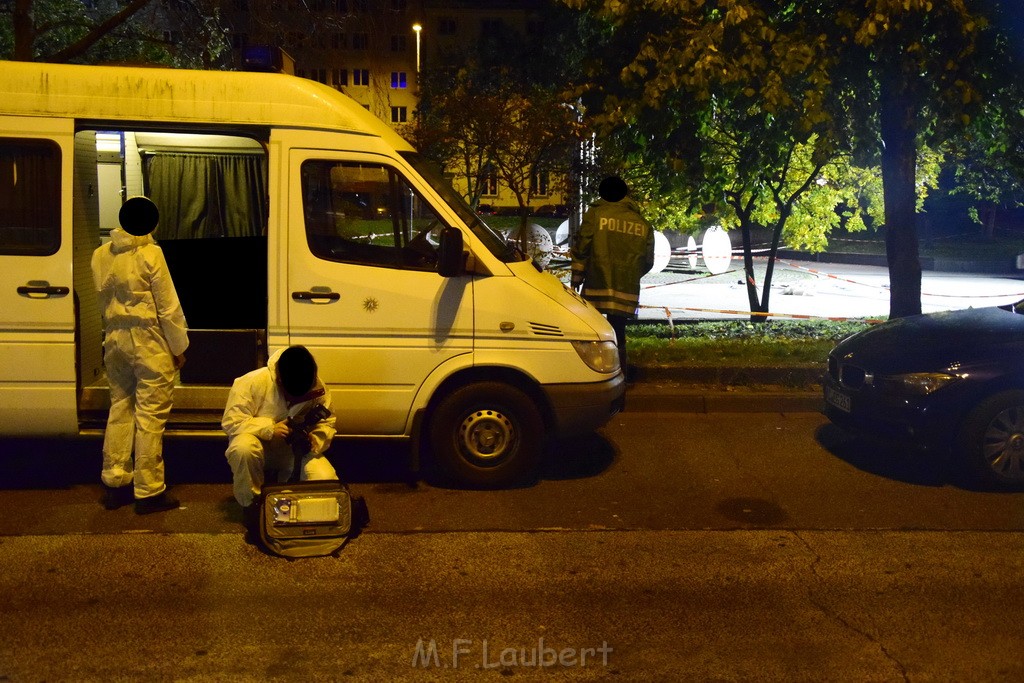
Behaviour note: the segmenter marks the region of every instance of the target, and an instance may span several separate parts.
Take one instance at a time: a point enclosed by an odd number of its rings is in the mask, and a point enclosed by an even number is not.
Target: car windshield
[[[416,152],[400,152],[403,157],[438,193],[447,204],[453,209],[472,231],[497,258],[506,263],[519,261],[525,258],[513,243],[507,242],[500,234],[485,223],[474,211],[443,175],[435,164]]]

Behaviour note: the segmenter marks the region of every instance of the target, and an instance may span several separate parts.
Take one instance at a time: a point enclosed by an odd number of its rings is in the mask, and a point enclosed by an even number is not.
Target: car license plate
[[[825,387],[825,399],[827,403],[847,413],[851,412],[851,397],[848,395],[832,387]]]

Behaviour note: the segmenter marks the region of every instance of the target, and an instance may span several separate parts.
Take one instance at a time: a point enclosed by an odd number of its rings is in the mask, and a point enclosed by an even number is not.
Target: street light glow
[[[416,72],[418,77],[420,70],[420,54],[421,40],[420,38],[422,29],[422,25],[418,23],[412,24],[412,29],[415,33],[416,37]]]

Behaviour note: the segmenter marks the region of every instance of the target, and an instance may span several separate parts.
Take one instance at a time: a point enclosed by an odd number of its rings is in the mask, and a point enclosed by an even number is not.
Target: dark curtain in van
[[[144,180],[147,194],[160,209],[160,223],[155,235],[157,239],[181,239],[257,236],[265,235],[266,217],[268,213],[266,160],[264,156],[238,154],[226,155],[158,153],[144,158]]]
[[[60,147],[49,141],[25,140],[0,140],[0,254],[48,255],[56,252],[59,247],[61,235],[60,196]]]

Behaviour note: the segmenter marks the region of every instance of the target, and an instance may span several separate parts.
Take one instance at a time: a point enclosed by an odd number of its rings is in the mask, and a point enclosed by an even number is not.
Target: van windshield
[[[513,242],[508,242],[497,232],[489,226],[475,213],[464,199],[452,186],[449,180],[445,178],[435,163],[415,152],[400,152],[403,158],[435,189],[442,198],[459,216],[479,239],[485,244],[489,251],[503,262],[508,263],[527,259]]]

